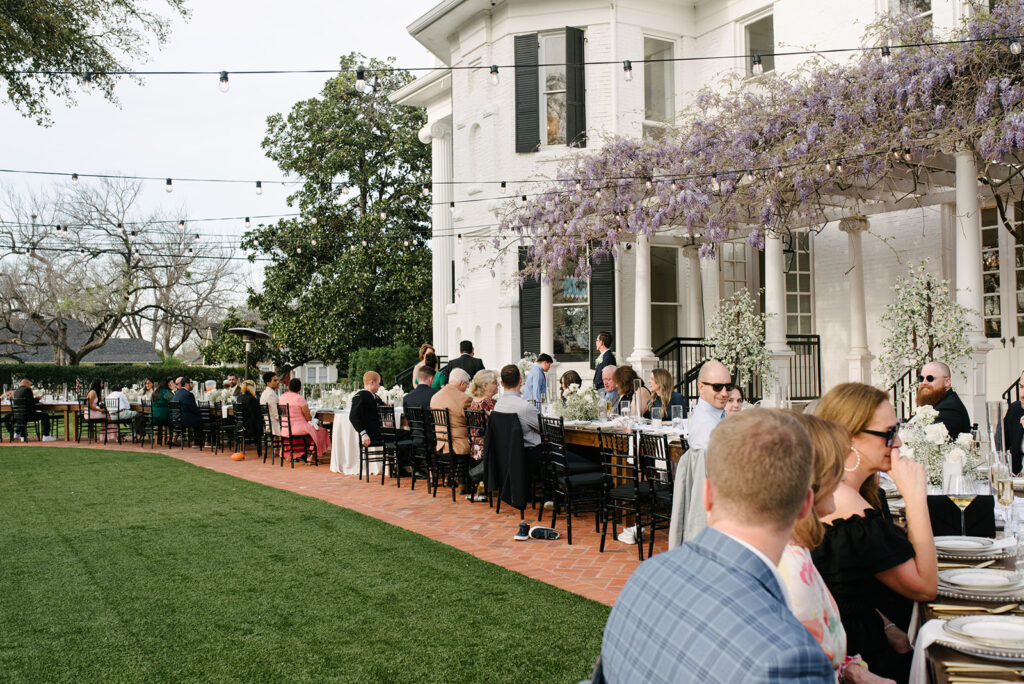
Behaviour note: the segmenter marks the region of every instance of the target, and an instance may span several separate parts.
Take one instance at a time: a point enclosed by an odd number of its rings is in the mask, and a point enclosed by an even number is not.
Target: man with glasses
[[[705,450],[709,442],[711,433],[714,429],[726,416],[724,409],[729,397],[729,393],[733,387],[731,374],[726,366],[717,360],[709,360],[701,367],[698,378],[698,387],[699,397],[696,407],[689,418],[689,427],[688,442],[691,449]]]
[[[917,379],[918,385],[916,400],[918,406],[931,405],[939,414],[936,422],[942,423],[946,426],[951,440],[955,440],[959,434],[971,431],[971,421],[965,406],[954,390],[951,389],[951,376],[949,367],[943,362],[933,361],[923,366]]]

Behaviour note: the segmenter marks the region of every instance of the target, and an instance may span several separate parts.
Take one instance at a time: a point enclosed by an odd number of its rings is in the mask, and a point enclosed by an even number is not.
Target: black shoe
[[[306,456],[302,456],[294,460],[297,462],[302,463],[307,463],[307,458]]]
[[[415,471],[413,476],[417,479],[424,479],[424,480],[428,479],[428,475],[424,473],[419,471]]]
[[[519,523],[518,532],[514,535],[513,539],[517,541],[527,541],[530,537],[530,526],[526,521]]]

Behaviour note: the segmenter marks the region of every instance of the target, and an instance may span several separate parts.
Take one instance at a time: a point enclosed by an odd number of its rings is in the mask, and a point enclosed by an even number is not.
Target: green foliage
[[[293,367],[315,358],[345,367],[351,350],[400,343],[420,345],[430,335],[432,259],[426,244],[430,234],[429,218],[430,198],[421,196],[420,183],[430,183],[430,149],[416,137],[426,120],[423,110],[391,104],[386,95],[413,80],[406,71],[372,72],[373,92],[361,94],[354,89],[354,74],[345,71],[327,82],[319,97],[297,103],[287,115],[271,115],[263,148],[285,173],[302,180],[302,186],[288,201],[299,208],[301,217],[259,227],[247,233],[242,245],[251,255],[267,256],[275,262],[267,268],[262,292],[250,290],[249,306],[265,319],[278,347],[274,363]],[[339,60],[342,70],[365,64],[370,70],[394,64],[350,53]]]
[[[327,502],[224,475],[158,454],[5,445],[0,451],[0,542],[4,564],[0,579],[3,679],[15,682],[84,681],[304,681],[417,683],[422,682],[576,682],[583,679],[599,650],[609,607],[484,561],[439,542]],[[524,635],[529,635],[529,657],[524,657]]]
[[[200,347],[200,353],[204,356],[206,363],[213,364],[223,363],[239,365],[244,365],[246,356],[245,349],[245,343],[241,336],[228,332],[229,329],[237,327],[262,327],[256,321],[250,318],[243,317],[240,312],[232,307],[222,322],[213,341]],[[254,366],[258,362],[272,358],[275,352],[275,348],[271,340],[253,341],[249,358],[250,366]]]
[[[389,347],[362,348],[352,353],[349,357],[348,376],[350,380],[357,388],[362,386],[362,376],[364,372],[372,370],[380,373],[384,387],[391,387],[394,383],[395,376],[407,369],[418,361],[418,347],[405,344],[400,344]],[[411,390],[411,382],[406,382],[406,388]]]
[[[129,70],[128,57],[146,58],[149,41],[155,38],[158,45],[166,42],[170,21],[151,10],[152,3],[135,0],[76,0],[72,2],[49,2],[30,0],[26,2],[5,2],[0,13],[0,76],[4,81],[6,97],[22,115],[36,118],[39,123],[48,123],[50,111],[47,100],[51,95],[72,104],[75,100],[73,94],[79,87],[81,74],[91,70],[93,87],[109,100],[115,103],[114,89],[119,77],[113,73]],[[188,16],[182,0],[164,0],[175,15]],[[25,71],[43,71],[49,73],[38,74],[18,73]]]
[[[32,380],[34,385],[47,388],[56,388],[66,385],[70,387],[86,387],[96,378],[101,379],[106,386],[116,388],[142,383],[147,376],[157,382],[164,377],[176,377],[187,375],[198,382],[213,379],[220,384],[230,373],[242,377],[242,368],[232,367],[189,366],[180,363],[153,364],[118,364],[63,366],[52,364],[0,364],[0,384],[12,385],[27,377]]]
[[[763,386],[768,387],[774,379],[768,351],[765,345],[765,326],[767,314],[757,314],[757,304],[745,287],[719,303],[718,311],[711,322],[705,344],[714,346],[716,358],[729,367],[737,384],[744,384],[753,377],[761,377]]]

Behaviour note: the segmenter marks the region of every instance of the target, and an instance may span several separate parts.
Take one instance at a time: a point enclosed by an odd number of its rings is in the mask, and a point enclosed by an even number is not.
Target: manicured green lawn
[[[0,447],[0,681],[247,680],[328,680],[362,682],[574,682],[584,677],[600,648],[600,632],[610,610],[605,606],[519,575],[408,531],[327,503],[213,472],[161,455],[103,451]]]

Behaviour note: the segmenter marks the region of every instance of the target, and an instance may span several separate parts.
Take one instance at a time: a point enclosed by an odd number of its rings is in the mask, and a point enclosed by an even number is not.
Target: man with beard
[[[917,379],[919,383],[916,400],[918,406],[931,405],[939,414],[936,422],[942,423],[946,426],[951,440],[955,440],[959,434],[971,431],[971,422],[966,407],[951,386],[950,368],[942,362],[933,361],[923,366]]]

